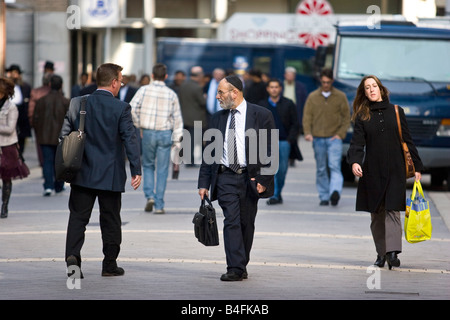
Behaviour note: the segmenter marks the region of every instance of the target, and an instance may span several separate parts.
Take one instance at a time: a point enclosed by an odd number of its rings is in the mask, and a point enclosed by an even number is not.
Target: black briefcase
[[[219,245],[219,240],[217,223],[215,210],[212,205],[212,204],[208,197],[205,196],[201,203],[199,210],[194,216],[193,220],[194,228],[194,233],[199,242],[206,246],[215,246]]]

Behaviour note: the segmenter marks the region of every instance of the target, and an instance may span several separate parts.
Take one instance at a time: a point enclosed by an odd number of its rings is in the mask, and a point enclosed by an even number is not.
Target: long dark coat
[[[354,163],[360,164],[364,174],[359,180],[357,192],[356,211],[366,211],[374,213],[384,200],[385,210],[404,211],[406,206],[406,178],[404,158],[400,141],[394,105],[384,101],[370,104],[370,120],[364,121],[358,117],[355,122],[354,130],[347,157],[350,166]],[[403,109],[399,106],[399,112],[403,137],[408,146],[417,172],[423,171],[423,165],[411,137]]]

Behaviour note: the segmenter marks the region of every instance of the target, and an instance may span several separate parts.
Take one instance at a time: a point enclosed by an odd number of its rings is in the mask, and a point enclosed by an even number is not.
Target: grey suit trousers
[[[385,210],[383,203],[376,212],[371,214],[371,223],[370,227],[374,241],[377,253],[380,256],[384,256],[388,252],[394,251],[398,253],[402,252],[402,228],[400,216],[400,211]]]

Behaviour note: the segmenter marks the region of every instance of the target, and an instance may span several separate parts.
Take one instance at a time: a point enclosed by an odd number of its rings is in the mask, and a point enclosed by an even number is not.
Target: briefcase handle
[[[209,198],[205,195],[204,196],[201,202],[201,204],[202,208],[205,204],[205,199],[212,207],[212,203]]]

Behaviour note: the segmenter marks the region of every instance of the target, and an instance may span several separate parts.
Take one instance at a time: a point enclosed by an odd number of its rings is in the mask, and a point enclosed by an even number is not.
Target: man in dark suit
[[[270,197],[273,193],[273,176],[277,169],[278,157],[278,137],[276,137],[275,146],[272,146],[272,129],[276,134],[273,116],[270,111],[262,107],[246,102],[243,96],[243,85],[239,77],[233,75],[227,77],[220,81],[217,92],[217,97],[223,109],[212,116],[209,127],[220,131],[220,136],[209,142],[205,148],[202,164],[199,173],[198,186],[201,199],[208,195],[211,189],[211,200],[217,200],[223,211],[224,217],[224,242],[227,264],[227,272],[220,277],[221,281],[237,281],[248,278],[246,267],[249,262],[254,233],[258,199]],[[217,150],[213,150],[211,155],[216,161],[210,161],[207,154],[210,144],[219,142]],[[261,146],[260,139],[264,140],[267,136],[267,146]],[[235,135],[235,146],[230,148],[233,144]]]
[[[127,176],[125,168],[125,153],[130,164],[131,180],[131,185],[135,190],[139,187],[141,180],[141,166],[138,142],[135,128],[132,121],[130,105],[115,98],[121,86],[122,78],[122,67],[108,63],[100,66],[97,70],[97,81],[98,89],[88,97],[86,104],[85,128],[86,138],[82,167],[72,182],[69,203],[70,215],[68,225],[66,243],[66,261],[68,266],[81,266],[81,257],[80,253],[84,240],[85,227],[88,223],[96,199],[98,199],[104,256],[102,267],[102,276],[118,276],[124,274],[124,270],[117,266],[116,260],[120,251],[121,237],[121,220],[120,216],[121,202],[121,193],[125,191],[125,184]],[[72,103],[66,115],[60,136],[63,137],[79,127],[79,103]]]
[[[129,76],[123,76],[123,79],[122,86],[119,91],[117,98],[118,98],[122,101],[129,103],[130,103],[132,99],[136,93],[138,89],[135,87],[130,85],[130,80]]]

